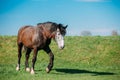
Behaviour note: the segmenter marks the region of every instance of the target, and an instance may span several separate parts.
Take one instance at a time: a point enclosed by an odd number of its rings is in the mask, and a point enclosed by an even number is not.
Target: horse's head
[[[55,40],[57,43],[59,48],[62,49],[63,49],[65,45],[64,44],[64,37],[66,33],[66,29],[68,25],[64,26],[62,24],[58,24],[58,25],[55,36]]]
[[[44,23],[38,23],[37,26],[39,27],[43,26],[42,29],[44,30],[46,37],[53,38],[57,43],[59,48],[62,49],[64,48],[64,37],[66,33],[67,24],[66,26],[61,25],[63,24],[59,24],[52,22],[46,22]]]

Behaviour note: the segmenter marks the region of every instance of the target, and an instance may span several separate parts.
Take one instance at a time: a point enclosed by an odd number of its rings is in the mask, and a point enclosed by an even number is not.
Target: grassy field
[[[54,65],[53,69],[50,73],[46,73],[45,69],[48,63],[49,58],[47,54],[42,51],[39,51],[38,57],[37,60],[35,67],[35,75],[31,75],[31,74],[25,71],[24,66],[25,56],[23,52],[21,64],[21,69],[22,70],[18,71],[15,70],[17,62],[17,53],[16,36],[0,36],[0,80],[119,80],[120,78],[120,36],[111,36],[103,37],[99,36],[89,37],[69,36],[65,37],[65,42],[66,48],[65,46],[64,50],[59,50],[55,42],[53,40],[50,46],[55,56]],[[32,53],[31,54],[29,62],[31,63]]]

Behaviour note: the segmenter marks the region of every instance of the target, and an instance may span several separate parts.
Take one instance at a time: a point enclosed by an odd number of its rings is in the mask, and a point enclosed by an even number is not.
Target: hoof
[[[35,74],[34,70],[32,68],[30,73],[33,74],[31,75]]]
[[[29,72],[30,72],[30,68],[26,68],[26,71]]]
[[[33,71],[29,72],[33,75],[36,73]]]
[[[46,72],[49,73],[51,71],[47,68],[46,67]]]
[[[19,71],[21,69],[18,67],[16,67],[16,71]]]

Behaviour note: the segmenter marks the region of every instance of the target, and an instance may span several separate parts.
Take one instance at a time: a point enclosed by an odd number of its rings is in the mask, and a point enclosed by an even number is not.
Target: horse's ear
[[[63,26],[61,25],[63,24],[58,24],[59,27]]]
[[[68,26],[67,24],[64,28],[62,24],[58,24],[59,28],[63,27],[65,30]]]
[[[62,24],[58,24],[58,28],[61,29]]]
[[[67,24],[64,28],[66,29],[68,26]]]

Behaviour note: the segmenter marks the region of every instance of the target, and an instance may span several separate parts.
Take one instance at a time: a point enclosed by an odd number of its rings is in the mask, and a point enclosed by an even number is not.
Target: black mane
[[[66,30],[64,26],[62,25],[64,24],[59,23],[61,24],[56,24],[58,23],[47,21],[49,22],[39,23],[36,25],[39,26],[43,25],[45,27],[49,26],[47,25],[52,25],[52,28],[50,28],[51,33],[52,32],[57,30],[57,28],[59,28],[62,35],[65,35],[66,34]],[[49,29],[49,28],[48,27],[48,29]]]

